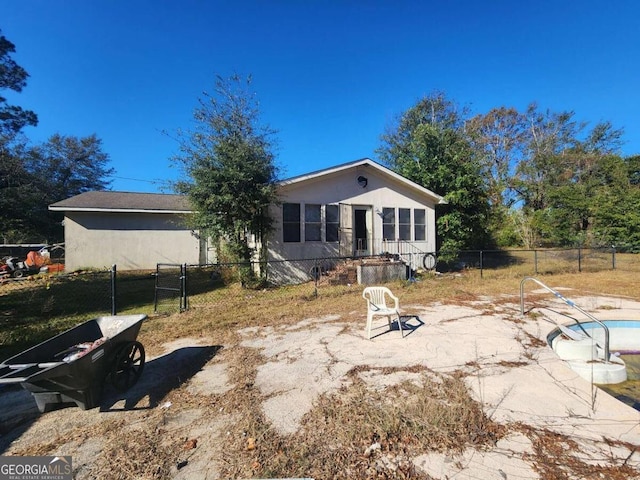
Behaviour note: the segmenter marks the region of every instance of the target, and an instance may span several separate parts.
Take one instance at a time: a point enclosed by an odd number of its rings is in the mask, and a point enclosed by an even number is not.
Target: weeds
[[[416,382],[404,382],[381,391],[370,389],[358,376],[368,368],[364,367],[350,372],[351,383],[336,393],[321,396],[312,410],[304,417],[301,429],[294,435],[279,435],[266,425],[264,420],[254,407],[257,393],[244,390],[242,398],[234,397],[243,411],[243,420],[228,449],[229,460],[223,473],[225,477],[236,478],[250,476],[263,478],[278,477],[349,478],[357,479],[380,478],[429,478],[416,469],[411,460],[419,454],[430,451],[460,451],[468,447],[483,448],[494,444],[504,435],[505,427],[490,420],[484,413],[481,405],[470,397],[462,374],[444,375],[424,371]]]
[[[121,429],[119,434],[110,438],[103,448],[94,465],[91,466],[91,473],[95,478],[128,479],[148,479],[169,478],[173,467],[176,463],[183,442],[181,438],[171,435],[166,435],[166,431],[159,428],[151,428],[147,426],[143,428],[127,429]]]
[[[590,458],[585,453],[578,441],[566,435],[544,429],[534,429],[528,426],[521,426],[522,431],[532,440],[534,454],[525,454],[524,458],[530,461],[540,476],[540,480],[553,480],[590,479],[625,480],[637,478],[638,472],[627,463],[628,458]],[[631,456],[638,447],[625,442],[606,440],[611,444],[629,451]]]
[[[465,449],[488,449],[512,430],[520,430],[532,440],[534,450],[525,456],[543,480],[579,478],[631,479],[636,472],[623,459],[607,458],[596,466],[580,457],[581,445],[570,437],[528,426],[498,424],[485,412],[484,405],[471,397],[463,373],[437,374],[422,366],[376,369],[363,365],[351,369],[343,388],[334,393],[321,395],[303,419],[301,428],[293,435],[278,434],[262,412],[261,405],[267,399],[255,385],[257,368],[268,361],[254,349],[242,347],[236,332],[243,328],[289,326],[302,320],[331,314],[340,315],[341,321],[362,320],[364,305],[359,287],[325,286],[317,298],[308,295],[308,287],[291,287],[275,290],[248,291],[234,285],[216,289],[214,304],[200,304],[184,314],[152,317],[143,324],[140,339],[149,353],[162,353],[161,345],[172,340],[188,337],[215,339],[216,344],[223,345],[231,389],[220,395],[190,395],[184,385],[178,385],[156,402],[172,400],[176,410],[195,408],[202,412],[202,423],[221,416],[232,416],[233,422],[215,442],[221,443],[220,478],[312,477],[318,479],[342,478],[359,479],[398,478],[429,479],[411,463],[417,455],[427,452],[460,452]],[[163,427],[162,413],[154,408],[135,426],[104,419],[100,424],[67,430],[56,437],[10,453],[19,455],[50,454],[59,446],[74,441],[81,443],[100,435],[104,441],[89,474],[96,478],[170,478],[187,439],[180,431],[169,431]],[[460,306],[490,296],[505,304],[517,298],[520,279],[510,276],[482,280],[473,274],[447,278],[426,278],[414,283],[390,285],[401,294],[403,305],[426,305],[437,302]],[[604,294],[637,295],[640,281],[634,273],[617,271],[589,274],[554,275],[551,282],[584,292],[600,284]],[[383,389],[371,389],[363,379],[365,372],[387,375],[398,371],[411,373],[414,379]],[[526,352],[544,346],[543,341],[520,328],[519,340]],[[497,364],[506,367],[522,366],[535,357],[531,354],[525,358]],[[11,341],[12,326],[4,325],[2,343]],[[477,361],[467,363],[467,369],[477,372],[482,365]],[[53,327],[43,322],[37,327],[43,331]],[[20,321],[14,311],[10,322]]]

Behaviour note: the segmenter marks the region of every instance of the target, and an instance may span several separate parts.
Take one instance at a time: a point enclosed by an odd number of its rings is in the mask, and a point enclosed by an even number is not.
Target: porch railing
[[[419,268],[430,269],[434,268],[436,264],[436,257],[435,252],[430,250],[428,242],[412,242],[404,240],[383,240],[381,243],[381,250],[377,253],[387,253],[399,256],[405,263],[409,265],[412,270],[418,270]]]

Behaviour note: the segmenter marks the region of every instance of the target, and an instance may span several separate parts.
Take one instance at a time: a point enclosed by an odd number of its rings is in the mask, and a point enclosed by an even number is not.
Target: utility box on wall
[[[390,282],[396,280],[406,280],[408,276],[407,272],[408,266],[402,262],[383,262],[385,263],[373,264],[362,264],[357,267],[357,276],[358,284],[367,285],[371,285]]]

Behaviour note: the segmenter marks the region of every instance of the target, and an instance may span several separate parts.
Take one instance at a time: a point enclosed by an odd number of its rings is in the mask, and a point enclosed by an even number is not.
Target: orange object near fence
[[[48,258],[42,255],[36,251],[29,251],[26,257],[25,264],[29,267],[40,267],[46,265]]]

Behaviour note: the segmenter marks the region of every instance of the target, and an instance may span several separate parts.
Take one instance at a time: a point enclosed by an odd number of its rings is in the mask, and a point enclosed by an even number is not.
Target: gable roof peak
[[[381,173],[422,193],[430,197],[439,204],[446,204],[447,202],[444,197],[418,184],[395,172],[389,168],[366,157],[360,159],[320,170],[282,180],[279,184],[282,187],[316,179],[347,170],[363,166],[366,167],[371,167],[377,170]]]

